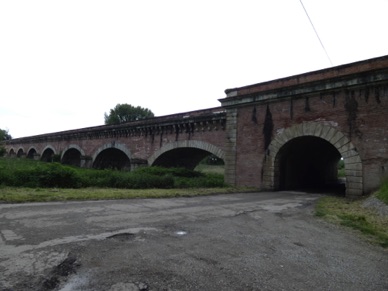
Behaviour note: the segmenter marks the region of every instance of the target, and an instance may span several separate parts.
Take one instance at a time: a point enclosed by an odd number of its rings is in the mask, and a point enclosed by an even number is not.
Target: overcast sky
[[[104,114],[120,102],[150,108],[157,116],[220,106],[218,99],[226,97],[223,90],[380,56],[388,54],[388,0],[302,0],[333,64],[331,64],[319,42],[299,0],[197,0],[193,1],[175,0],[77,1],[1,0],[0,8],[0,129],[8,129],[13,138],[99,125],[104,124]]]

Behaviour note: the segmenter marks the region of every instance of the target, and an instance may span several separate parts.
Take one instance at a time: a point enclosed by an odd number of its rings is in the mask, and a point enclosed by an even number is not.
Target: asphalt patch
[[[65,281],[67,277],[71,275],[76,273],[77,270],[80,266],[81,265],[77,260],[76,256],[69,254],[67,258],[62,262],[51,270],[48,276],[43,282],[40,291],[48,291],[53,290],[58,287],[61,282]]]
[[[115,239],[121,241],[126,241],[133,240],[135,238],[135,234],[131,233],[117,233],[119,234],[115,234],[107,237],[107,239]]]

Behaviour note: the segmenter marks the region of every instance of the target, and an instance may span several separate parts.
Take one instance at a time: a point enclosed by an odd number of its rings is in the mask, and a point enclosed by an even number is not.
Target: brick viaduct
[[[112,126],[101,126],[14,139],[6,142],[5,147],[9,156],[27,157],[49,161],[55,154],[64,163],[84,167],[133,169],[139,166],[150,165],[179,166],[193,168],[207,155],[214,154],[225,161],[225,181],[231,185],[248,186],[271,190],[314,188],[337,182],[337,164],[342,157],[345,165],[346,193],[347,197],[356,197],[375,190],[388,172],[388,56],[376,58],[253,85],[225,90],[226,98],[220,99],[221,107],[170,115]]]

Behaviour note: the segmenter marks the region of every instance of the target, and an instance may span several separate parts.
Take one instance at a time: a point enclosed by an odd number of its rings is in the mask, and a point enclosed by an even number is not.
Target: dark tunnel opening
[[[62,158],[62,163],[68,165],[80,167],[81,165],[81,152],[73,147],[65,152]]]
[[[34,159],[37,154],[37,151],[33,148],[29,150],[27,156],[27,158],[32,159]]]
[[[41,157],[41,161],[48,162],[53,162],[54,152],[52,149],[48,148],[49,149],[46,149],[43,153]]]
[[[128,156],[122,151],[118,149],[114,148],[109,148],[100,152],[97,156],[93,164],[93,168],[98,169],[104,169],[125,170],[130,170],[130,160]]]
[[[345,193],[345,185],[344,181],[338,178],[338,166],[341,156],[337,149],[333,145],[327,141],[317,137],[307,136],[292,139],[280,149],[275,161],[275,171],[278,176],[278,190],[298,190],[318,192],[332,192],[341,195]]]
[[[161,155],[154,161],[153,166],[158,166],[170,168],[171,167],[184,168],[188,169],[193,170],[197,167],[200,162],[203,162],[208,164],[215,163],[219,163],[223,164],[223,161],[210,153],[208,151],[196,148],[178,148],[166,152]]]

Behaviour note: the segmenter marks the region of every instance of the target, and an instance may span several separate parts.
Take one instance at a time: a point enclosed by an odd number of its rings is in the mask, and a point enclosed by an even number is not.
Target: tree
[[[8,140],[12,139],[12,137],[8,132],[8,130],[6,130],[0,129],[0,141]]]
[[[7,130],[0,129],[0,157],[4,156],[6,152],[6,150],[4,146],[2,144],[3,141],[12,139],[11,135],[7,132],[9,131]]]
[[[135,107],[129,104],[118,104],[114,107],[116,108],[111,109],[109,115],[106,112],[104,115],[105,120],[105,124],[108,125],[118,124],[126,122],[139,120],[142,119],[154,117],[154,113],[150,110],[146,108],[143,108],[139,106]]]

